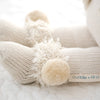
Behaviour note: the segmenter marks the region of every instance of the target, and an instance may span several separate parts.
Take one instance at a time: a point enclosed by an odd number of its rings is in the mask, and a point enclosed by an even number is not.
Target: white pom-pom
[[[70,69],[67,63],[64,61],[60,59],[51,59],[53,60],[48,60],[47,62],[43,67],[41,73],[43,82],[47,85],[50,86],[60,85],[64,83],[66,83],[69,78],[70,74]]]

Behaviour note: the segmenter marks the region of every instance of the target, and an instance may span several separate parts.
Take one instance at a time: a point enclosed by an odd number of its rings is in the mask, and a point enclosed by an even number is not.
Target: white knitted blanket
[[[21,85],[15,82],[6,70],[0,65],[0,100],[99,100],[100,98],[100,83],[71,83],[61,86],[57,87],[43,88],[37,86],[33,86]],[[28,1],[24,0],[1,0],[0,3],[0,18],[7,19],[21,26],[23,25],[25,15],[29,12],[36,9],[40,9],[44,11],[49,16],[51,23],[52,26],[57,26],[55,27],[62,26],[67,26],[76,25],[85,24],[85,19],[83,7],[81,0],[49,0],[51,1],[45,0],[38,0],[34,1],[32,0]],[[43,5],[41,4],[46,4],[48,5]]]

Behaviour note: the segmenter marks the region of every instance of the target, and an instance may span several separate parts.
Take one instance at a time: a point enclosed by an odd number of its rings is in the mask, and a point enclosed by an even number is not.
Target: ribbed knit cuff
[[[69,49],[67,48],[63,49],[62,52],[64,55],[69,56],[69,58],[68,62],[70,67],[70,71],[71,73],[69,81],[72,82],[91,82],[100,81],[100,48],[98,47],[91,47],[93,48],[88,48],[84,49],[80,48],[69,48]]]

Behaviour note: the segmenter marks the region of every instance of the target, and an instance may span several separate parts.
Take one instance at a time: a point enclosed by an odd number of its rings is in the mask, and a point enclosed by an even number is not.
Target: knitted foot
[[[26,84],[31,83],[35,81],[34,77],[29,77],[29,75],[31,75],[34,71],[31,70],[32,64],[32,59],[34,58],[34,54],[33,50],[27,47],[20,44],[19,44],[12,42],[0,42],[0,58],[1,62],[5,68],[5,69],[9,70],[8,71],[14,78],[15,79],[20,83],[22,84]]]

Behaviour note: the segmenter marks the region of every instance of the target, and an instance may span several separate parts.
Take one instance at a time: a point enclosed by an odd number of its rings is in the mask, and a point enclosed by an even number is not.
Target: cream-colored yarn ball
[[[47,62],[43,67],[41,72],[41,76],[43,81],[46,85],[51,86],[60,85],[66,82],[67,82],[68,78],[69,80],[70,73],[70,69],[68,64],[64,61],[60,59],[54,59],[47,61]]]
[[[49,23],[47,16],[42,12],[37,10],[34,11],[30,13],[26,16],[26,22],[30,21],[28,20],[34,21],[41,20],[47,23]]]

